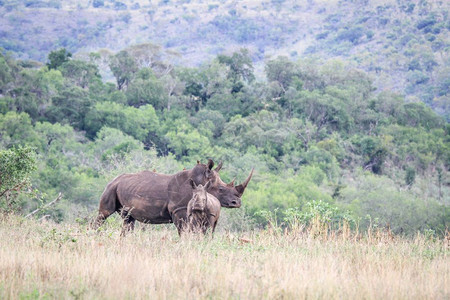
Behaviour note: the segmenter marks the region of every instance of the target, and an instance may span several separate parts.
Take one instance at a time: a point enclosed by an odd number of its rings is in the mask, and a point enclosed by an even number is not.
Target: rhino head
[[[207,190],[209,187],[212,181],[208,181],[204,186],[201,184],[197,185],[192,179],[190,179],[190,183],[193,190],[193,195],[190,201],[189,205],[192,209],[194,211],[199,211],[203,212],[205,210],[207,203]]]
[[[219,172],[222,167],[222,162],[220,162],[218,166],[212,171],[211,183],[206,191],[214,196],[220,201],[222,207],[231,208],[237,208],[241,207],[241,198],[252,176],[254,168],[252,169],[249,175],[245,181],[241,184],[236,186],[234,184],[234,180],[228,184],[222,181],[219,175]],[[214,166],[214,162],[211,160],[209,160],[208,165]]]

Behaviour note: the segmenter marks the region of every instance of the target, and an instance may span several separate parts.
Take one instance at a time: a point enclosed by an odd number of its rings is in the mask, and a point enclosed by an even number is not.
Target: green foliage
[[[302,210],[295,208],[290,208],[284,211],[284,216],[285,214],[284,220],[291,228],[295,226],[294,224],[302,223],[306,225],[311,225],[312,222],[317,221],[322,224],[326,224],[339,229],[343,222],[346,222],[351,225],[355,226],[357,222],[353,216],[347,212],[343,211],[337,207],[329,203],[325,202],[321,200],[317,201],[314,200],[306,203]]]
[[[48,55],[48,59],[49,61],[47,65],[49,69],[56,69],[64,63],[68,61],[72,57],[72,53],[68,52],[65,48],[61,48],[61,49],[53,51]]]
[[[198,67],[173,67],[161,47],[148,43],[133,46],[114,54],[106,50],[68,60],[53,68],[17,61],[7,55],[0,56],[0,148],[6,150],[20,145],[36,148],[36,172],[29,175],[34,187],[46,193],[27,200],[25,196],[18,197],[18,205],[24,210],[31,210],[48,198],[64,193],[64,198],[51,214],[54,220],[73,220],[86,209],[95,211],[101,193],[108,181],[121,173],[149,169],[164,173],[175,173],[209,157],[225,163],[220,176],[227,183],[237,176],[237,182],[242,182],[254,166],[255,173],[243,197],[243,205],[249,218],[259,226],[269,221],[286,224],[318,222],[327,228],[341,222],[359,220],[361,228],[372,226],[375,221],[381,226],[390,226],[397,233],[413,234],[418,230],[433,230],[442,235],[449,217],[446,212],[449,189],[447,183],[450,153],[449,126],[426,105],[390,91],[375,91],[373,79],[353,64],[342,60],[323,61],[304,59],[296,62],[284,57],[269,59],[264,69],[267,81],[254,79],[252,55],[245,49],[229,55],[222,54],[210,62]],[[411,56],[402,63],[412,72],[438,72],[430,80],[436,82],[436,88],[426,90],[431,102],[445,108],[447,69],[432,63],[437,58],[426,49],[410,47]],[[419,83],[410,81],[413,91],[428,83]],[[117,84],[104,82],[100,74],[116,80]],[[328,29],[334,37],[341,31]],[[366,42],[362,36],[357,43]],[[361,23],[369,24],[369,18]]]
[[[18,114],[12,111],[10,111],[4,115],[0,115],[0,135],[1,139],[0,146],[9,148],[9,147],[17,145],[21,145],[32,144],[36,138],[36,134],[33,129],[29,115],[25,113],[20,113]]]
[[[100,80],[99,71],[96,65],[82,61],[76,60],[70,60],[60,65],[59,69],[66,80],[68,80],[72,83],[82,88],[86,88],[96,80]]]
[[[283,56],[280,56],[274,60],[268,62],[265,67],[265,71],[267,78],[269,82],[277,82],[285,91],[293,79],[294,74],[294,65],[288,58]]]
[[[354,44],[358,44],[361,38],[363,37],[364,33],[364,28],[361,26],[357,26],[351,28],[345,29],[339,32],[336,38],[339,41],[348,41]]]
[[[51,99],[53,104],[45,113],[46,118],[51,122],[56,122],[61,121],[61,123],[67,123],[76,128],[84,129],[85,117],[89,110],[92,103],[88,96],[88,92],[83,88],[76,86],[65,86],[59,93],[59,94]]]
[[[104,5],[104,1],[102,0],[94,0],[92,4],[94,8],[96,8],[103,7]]]
[[[156,132],[159,122],[159,121],[154,108],[150,105],[146,105],[136,108],[115,103],[109,102],[99,102],[87,113],[86,120],[86,130],[90,137],[95,136],[100,129],[105,126],[122,130],[125,133],[132,136],[138,140],[145,142],[150,132]]]
[[[405,184],[409,186],[410,186],[414,183],[416,174],[415,170],[416,169],[412,167],[408,167],[406,170],[405,177]]]
[[[217,58],[220,63],[227,65],[230,69],[228,77],[233,83],[233,87],[232,92],[236,93],[240,91],[243,85],[240,81],[241,80],[248,82],[254,81],[255,77],[253,73],[253,65],[248,49],[241,49],[240,52],[234,52],[232,56],[223,55],[219,55]]]
[[[166,93],[162,84],[153,74],[153,72],[149,68],[150,75],[145,75],[144,71],[147,69],[140,69],[138,76],[128,87],[126,92],[127,100],[128,104],[132,106],[138,107],[143,105],[150,104],[156,109],[161,110],[167,107],[168,102],[168,98]]]
[[[325,192],[321,190],[320,186],[315,183],[309,175],[307,170],[299,175],[291,175],[286,178],[280,178],[272,175],[262,182],[254,183],[250,189],[246,191],[245,199],[243,202],[246,209],[250,214],[254,214],[261,210],[266,211],[275,211],[275,209],[280,209],[277,213],[277,218],[281,220],[283,211],[289,208],[298,208],[302,209],[305,204],[314,200],[322,200],[327,202],[331,202],[331,197]],[[255,216],[260,223],[265,219],[259,215]]]
[[[4,150],[0,150],[0,212],[16,212],[20,209],[20,205],[17,202],[17,196],[22,192],[26,191],[31,187],[30,178],[31,173],[36,170],[36,159],[35,154],[32,148],[26,146],[24,147],[20,147]]]
[[[356,185],[346,187],[341,190],[339,201],[341,206],[348,209],[356,214],[360,219],[360,228],[364,230],[370,226],[372,221],[376,219],[379,226],[389,226],[395,233],[414,234],[418,231],[430,228],[434,228],[444,232],[446,220],[449,217],[443,205],[434,199],[422,199],[414,196],[411,192],[399,191],[394,182],[390,179],[368,174],[362,174],[357,179]]]
[[[111,59],[110,65],[109,66],[112,72],[116,79],[118,89],[121,90],[125,87],[127,87],[130,82],[134,77],[138,70],[138,68],[134,60],[127,51],[121,51],[114,55]]]

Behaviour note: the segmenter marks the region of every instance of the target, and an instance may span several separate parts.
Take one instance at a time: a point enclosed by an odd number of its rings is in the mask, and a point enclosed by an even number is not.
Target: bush
[[[114,9],[117,10],[127,10],[127,5],[121,2],[118,1],[114,3]]]
[[[18,194],[29,189],[31,185],[29,177],[34,170],[36,170],[36,160],[34,150],[29,147],[19,147],[0,151],[0,212],[17,212],[20,208],[16,202]]]
[[[103,7],[104,5],[104,1],[102,0],[94,0],[93,2],[93,6],[94,8]]]
[[[378,226],[386,227],[390,227],[394,233],[401,234],[413,235],[420,231],[431,228],[437,229],[443,233],[445,229],[443,220],[448,217],[443,205],[438,203],[434,198],[422,199],[415,196],[410,192],[404,191],[399,191],[396,185],[391,179],[374,175],[364,174],[350,181],[349,185],[340,191],[339,206],[354,212],[356,216],[360,218],[360,229],[364,230],[374,225],[375,219]]]
[[[429,17],[426,19],[422,20],[417,23],[416,28],[420,30],[433,25],[437,22],[436,21],[434,17]]]

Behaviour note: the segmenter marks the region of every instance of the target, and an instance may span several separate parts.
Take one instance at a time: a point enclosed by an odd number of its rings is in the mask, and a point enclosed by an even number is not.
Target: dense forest
[[[198,66],[214,59],[219,54],[236,52],[242,47],[248,49],[255,67],[255,76],[264,79],[264,66],[267,60],[283,55],[295,60],[300,58],[325,59],[343,59],[369,74],[377,90],[388,90],[403,94],[410,102],[422,101],[450,121],[450,68],[450,33],[450,1],[420,0],[316,0],[300,1],[278,0],[255,1],[251,0],[234,1],[230,0],[205,1],[201,0],[93,0],[62,1],[46,0],[0,0],[0,47],[12,52],[17,58],[44,62],[50,52],[63,47],[80,57],[103,48],[102,52],[114,53],[132,45],[150,42],[162,46],[161,54],[176,64],[187,66]],[[111,74],[101,73],[105,80],[113,79]]]
[[[450,221],[449,205],[450,189],[448,174],[450,158],[449,124],[422,102],[406,102],[404,96],[391,92],[376,90],[369,75],[342,60],[317,61],[300,59],[295,61],[283,56],[268,60],[264,67],[265,80],[255,79],[253,63],[248,50],[242,49],[231,54],[222,54],[198,67],[173,66],[162,59],[152,44],[140,44],[123,49],[109,57],[93,51],[85,60],[76,59],[64,48],[49,52],[47,65],[37,66],[30,61],[16,59],[4,51],[0,58],[0,157],[2,169],[1,211],[30,211],[54,199],[59,192],[63,193],[63,200],[52,208],[39,212],[56,220],[79,221],[95,214],[99,198],[107,182],[120,173],[147,169],[165,173],[174,173],[209,158],[225,163],[220,175],[224,181],[243,180],[253,166],[256,173],[243,197],[243,209],[225,210],[222,225],[231,230],[249,226],[262,226],[268,222],[288,222],[293,216],[308,222],[308,216],[318,212],[331,223],[345,220],[362,229],[372,226],[388,226],[396,233],[413,234],[419,230],[442,235]],[[101,79],[99,68],[108,68],[116,82],[106,82]]]

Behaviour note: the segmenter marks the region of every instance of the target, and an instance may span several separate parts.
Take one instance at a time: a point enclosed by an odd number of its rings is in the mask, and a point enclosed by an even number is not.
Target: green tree
[[[126,88],[133,79],[138,70],[138,66],[132,56],[126,51],[122,50],[115,55],[111,57],[109,66],[112,72],[116,79],[118,91],[123,89]]]
[[[13,83],[13,76],[12,71],[9,65],[6,57],[0,52],[0,94],[6,94],[9,90],[9,86],[12,81]]]
[[[48,57],[49,62],[47,64],[48,68],[51,69],[56,69],[69,60],[72,56],[73,55],[64,48],[62,48],[58,50],[51,51]]]
[[[232,92],[236,93],[240,91],[244,84],[240,81],[244,81],[248,83],[252,82],[255,78],[253,71],[254,70],[253,65],[248,49],[240,49],[240,52],[234,52],[231,56],[223,55],[219,55],[217,58],[219,63],[227,65],[229,67],[229,71],[228,78],[232,81],[233,85]]]
[[[294,63],[290,61],[286,56],[280,56],[275,59],[268,61],[265,67],[266,76],[269,82],[277,82],[285,92],[293,80],[295,73],[295,68]]]
[[[150,105],[145,105],[138,108],[125,106],[117,103],[107,102],[99,102],[89,112],[86,117],[86,131],[91,138],[96,136],[97,132],[104,126],[118,129],[142,142],[148,142],[149,134],[157,132],[159,126],[159,121],[154,108]]]
[[[36,170],[36,160],[34,151],[29,147],[20,147],[4,150],[0,150],[0,211],[7,212],[17,212],[20,208],[19,203],[17,203],[17,197],[19,193],[25,191],[31,187],[30,178],[31,173]]]
[[[84,120],[92,104],[92,100],[88,96],[88,92],[80,87],[71,85],[64,88],[58,95],[52,98],[53,105],[46,111],[45,115],[50,122],[54,123],[58,122],[67,123],[76,128],[80,129],[84,129]]]
[[[405,175],[405,182],[407,186],[411,186],[414,183],[416,174],[415,170],[416,169],[412,167],[408,167],[406,170]]]
[[[31,123],[31,120],[28,114],[24,113],[18,113],[11,111],[4,115],[0,115],[0,146],[2,147],[9,148],[13,146],[21,145],[32,144],[36,141],[36,134]]]
[[[127,100],[128,104],[135,107],[139,107],[143,105],[150,104],[156,109],[161,110],[167,107],[168,97],[161,82],[154,75],[151,69],[145,68],[146,69],[141,69],[137,75],[137,78],[130,83],[126,92]]]
[[[88,87],[92,83],[96,80],[101,80],[97,66],[93,64],[78,60],[71,60],[65,62],[58,68],[62,73],[65,79],[70,81],[71,83],[80,87],[84,89]]]

